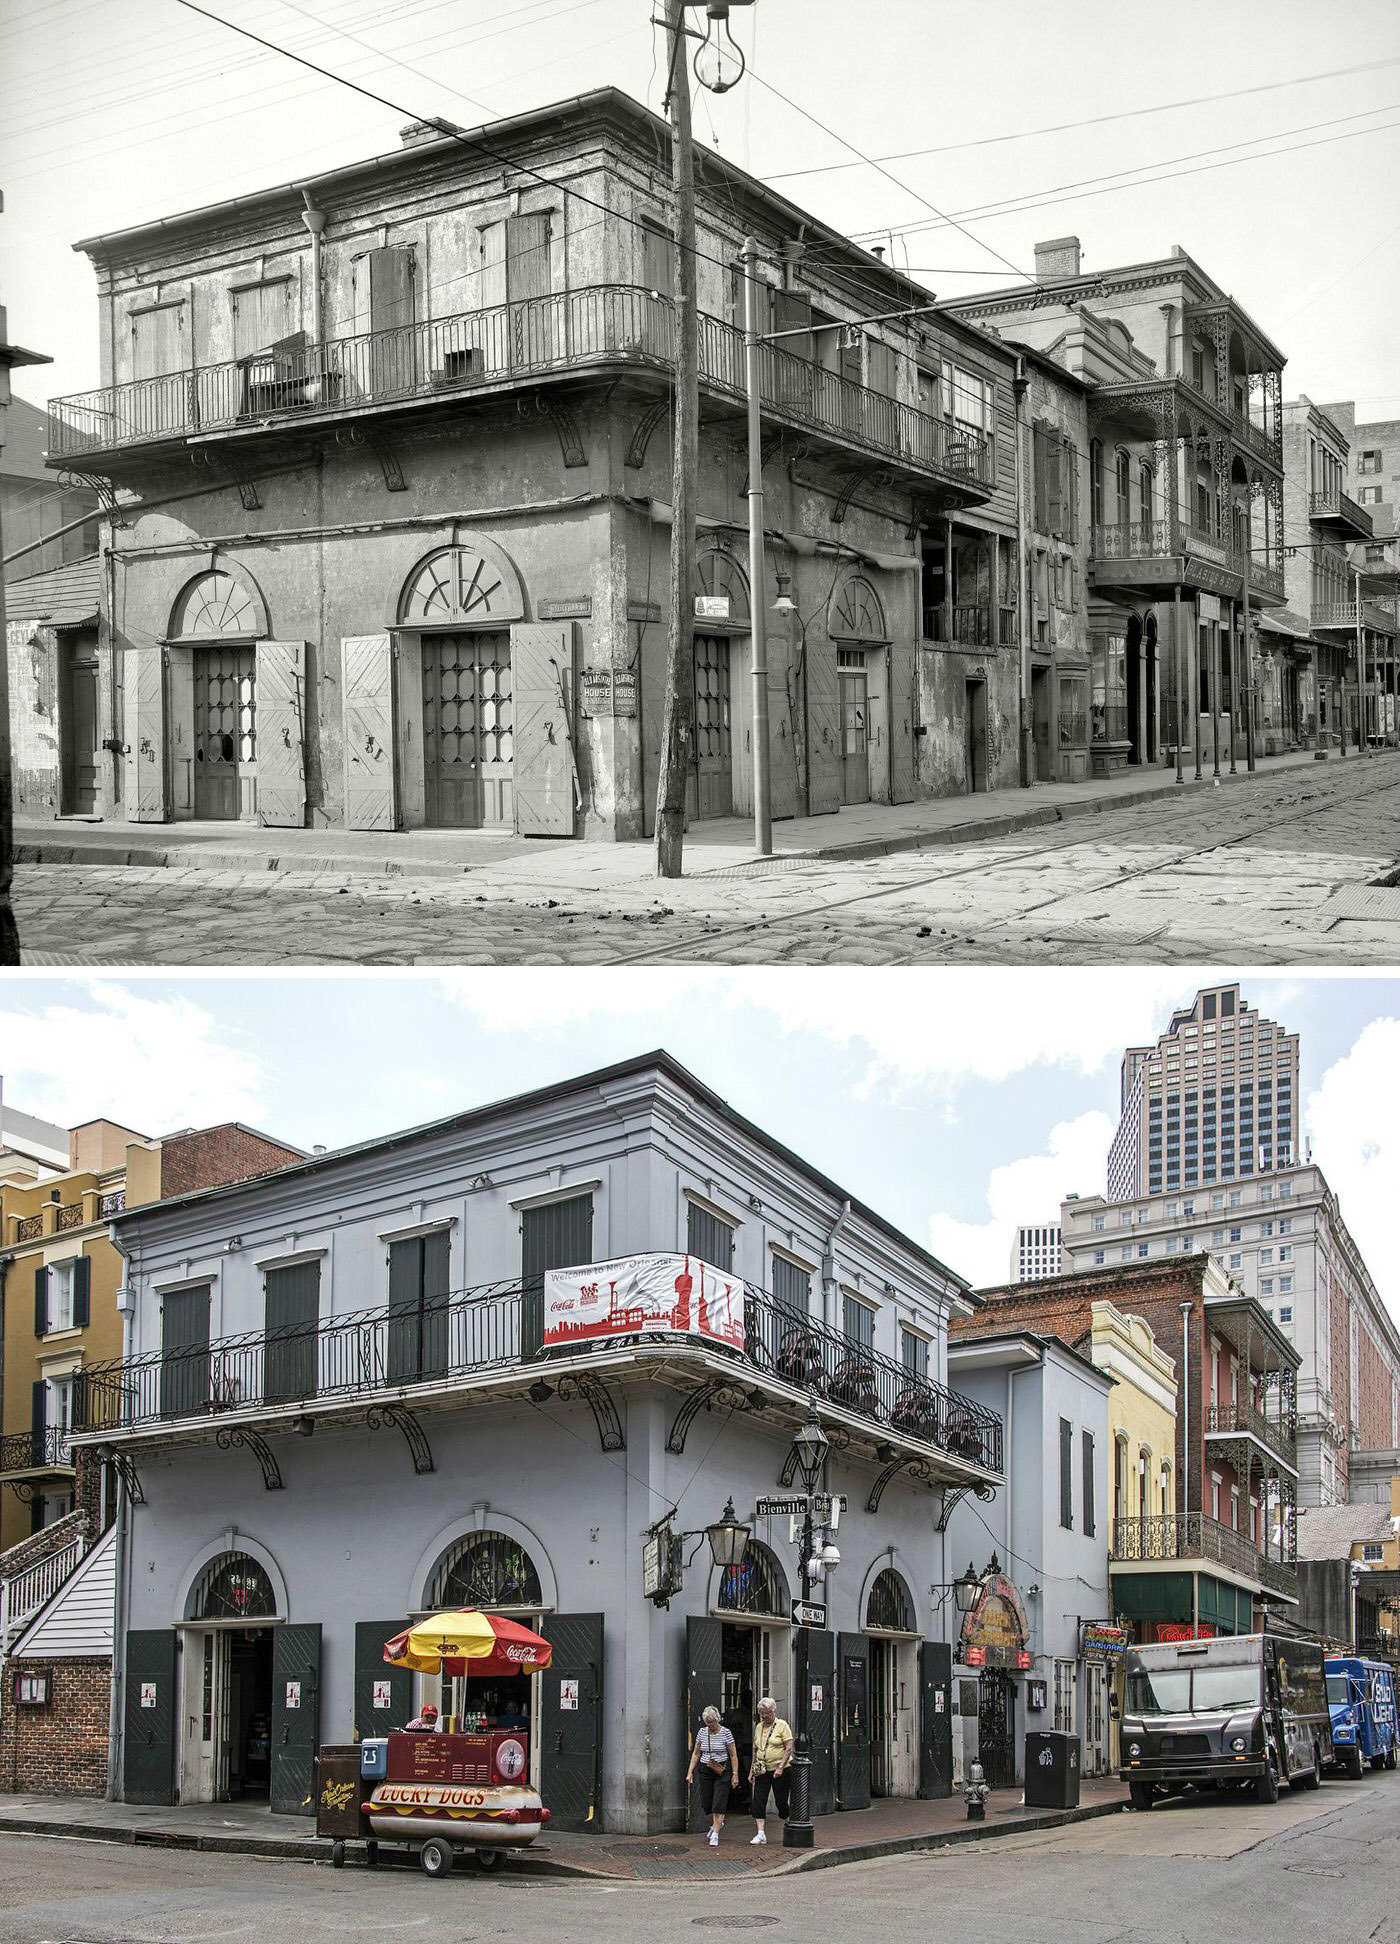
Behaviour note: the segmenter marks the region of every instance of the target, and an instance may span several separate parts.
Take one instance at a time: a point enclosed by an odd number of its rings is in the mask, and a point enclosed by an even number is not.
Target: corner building
[[[732,1109],[662,1053],[442,1122],[297,1164],[258,1184],[206,1191],[128,1211],[114,1226],[128,1268],[124,1356],[87,1374],[77,1436],[109,1453],[122,1476],[116,1591],[117,1791],[135,1803],[265,1796],[274,1810],[303,1810],[316,1746],[401,1725],[426,1691],[383,1666],[382,1645],[411,1613],[474,1604],[537,1624],[555,1645],[553,1668],[532,1680],[530,1761],[558,1827],[637,1831],[681,1828],[687,1733],[713,1701],[747,1749],[757,1697],[771,1691],[792,1719],[796,1557],[786,1516],[756,1516],[742,1567],[719,1573],[695,1543],[731,1497],[742,1517],[783,1486],[793,1438],[814,1397],[831,1446],[825,1487],[845,1497],[838,1572],[824,1587],[828,1625],[810,1630],[816,1812],[867,1805],[873,1793],[947,1795],[953,1783],[954,1626],[944,1516],[961,1490],[1002,1487],[1002,1416],[947,1383],[947,1322],[974,1301],[962,1279]],[[543,1282],[547,1271],[651,1254],[697,1257],[743,1285],[741,1341],[719,1342],[690,1316],[667,1330],[547,1339]],[[684,1581],[665,1606],[643,1593],[648,1533],[667,1517],[687,1535]],[[271,1722],[271,1769],[245,1728]]]

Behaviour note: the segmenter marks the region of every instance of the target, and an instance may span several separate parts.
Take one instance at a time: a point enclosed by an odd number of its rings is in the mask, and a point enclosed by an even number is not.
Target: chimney
[[[401,146],[408,148],[439,140],[444,136],[463,133],[458,125],[441,118],[412,121],[400,130]]]
[[[1079,277],[1080,271],[1080,239],[1076,236],[1067,236],[1035,244],[1036,278],[1039,283],[1047,283],[1063,279]]]

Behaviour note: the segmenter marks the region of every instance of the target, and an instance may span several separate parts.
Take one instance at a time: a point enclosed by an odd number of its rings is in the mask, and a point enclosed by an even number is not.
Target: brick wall
[[[106,1659],[9,1661],[5,1675],[6,1688],[0,1720],[0,1792],[105,1798],[107,1790],[111,1661]],[[19,1671],[50,1673],[50,1700],[47,1706],[19,1706],[12,1700],[14,1675]]]
[[[161,1145],[161,1196],[171,1197],[252,1178],[304,1157],[297,1151],[237,1123],[226,1124],[169,1137]]]
[[[1362,1448],[1370,1450],[1387,1447],[1392,1440],[1392,1397],[1391,1368],[1385,1351],[1377,1345],[1363,1324],[1359,1333],[1358,1356],[1358,1415]]]

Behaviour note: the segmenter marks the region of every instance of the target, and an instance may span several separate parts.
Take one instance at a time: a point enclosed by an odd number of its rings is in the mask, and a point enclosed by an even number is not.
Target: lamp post
[[[804,1624],[796,1628],[795,1653],[795,1677],[797,1692],[794,1759],[790,1813],[784,1827],[784,1847],[810,1848],[814,1843],[814,1831],[811,1818],[811,1765],[809,1651],[808,1630]],[[805,1500],[799,1551],[799,1583],[802,1602],[807,1601],[815,1551],[814,1542],[813,1497],[820,1479],[829,1444],[812,1402],[807,1419],[794,1439],[797,1472]]]

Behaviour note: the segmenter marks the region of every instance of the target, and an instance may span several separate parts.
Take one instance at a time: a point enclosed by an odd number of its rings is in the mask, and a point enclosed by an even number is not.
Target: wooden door
[[[255,660],[252,646],[219,645],[195,650],[193,672],[194,700],[193,798],[196,819],[236,820],[241,814],[244,774],[255,758],[254,694]]]
[[[691,1616],[686,1619],[686,1678],[684,1698],[684,1743],[687,1763],[694,1738],[701,1726],[703,1711],[707,1706],[722,1707],[722,1682],[723,1622],[707,1616]],[[707,1825],[708,1819],[701,1809],[698,1787],[692,1787],[688,1809],[688,1827],[697,1831]]]
[[[342,642],[342,689],[345,819],[348,829],[393,829],[396,824],[392,659],[387,632],[365,637],[345,638]]]
[[[919,1646],[920,1746],[918,1793],[924,1799],[941,1799],[951,1795],[953,1772],[952,1745],[952,1668],[951,1647],[946,1643],[925,1640]]]
[[[547,212],[508,217],[505,225],[506,269],[511,361],[517,369],[549,365],[555,354],[554,312],[549,294],[551,287],[551,218]]]
[[[1032,716],[1037,780],[1044,782],[1053,781],[1053,755],[1051,743],[1051,677],[1049,669],[1032,669]]]
[[[176,1634],[173,1629],[132,1630],[126,1634],[122,1796],[127,1803],[162,1805],[173,1803],[175,1792],[176,1708]]]
[[[98,731],[98,695],[96,635],[92,629],[60,635],[62,658],[60,705],[61,751],[61,806],[65,815],[88,815],[96,811],[97,797]]]
[[[162,648],[153,644],[127,648],[123,660],[126,733],[124,784],[128,816],[137,821],[164,821],[166,814],[165,766],[165,690]]]
[[[256,802],[259,823],[269,827],[302,827],[305,821],[304,714],[305,643],[264,640],[256,644],[255,688],[258,718],[258,742]]]
[[[809,1738],[811,1750],[811,1814],[816,1815],[830,1814],[835,1806],[834,1727],[836,1711],[835,1656],[837,1636],[825,1629],[807,1629],[806,1633],[808,1658],[807,1673],[809,1692]]]
[[[389,1254],[388,1375],[391,1382],[410,1382],[444,1374],[449,1367],[450,1289],[450,1235],[446,1229],[392,1241]]]
[[[593,1198],[591,1192],[523,1210],[521,1225],[522,1251],[521,1275],[522,1279],[520,1350],[522,1358],[535,1357],[542,1347],[544,1278],[547,1271],[589,1264],[593,1255]]]
[[[693,821],[720,818],[732,815],[732,742],[730,682],[730,645],[727,637],[696,634],[694,638],[694,726],[692,767],[687,786],[687,814]]]
[[[321,1263],[318,1259],[269,1269],[265,1273],[265,1309],[262,1395],[264,1402],[286,1402],[313,1396],[317,1388],[318,1345],[317,1330],[319,1311]]]
[[[838,1665],[839,1736],[837,1771],[838,1804],[843,1810],[869,1807],[871,1798],[871,1755],[869,1697],[870,1664],[868,1639],[863,1635],[841,1633],[837,1641]]]
[[[132,375],[139,382],[122,390],[119,411],[122,431],[143,439],[184,431],[188,421],[188,364],[184,302],[175,302],[135,312],[130,317],[132,340]]]
[[[829,643],[808,637],[805,658],[806,736],[808,791],[807,811],[810,816],[838,811],[842,798],[841,715],[836,649]]]
[[[207,1410],[210,1399],[210,1288],[206,1285],[167,1292],[161,1301],[161,1340],[160,1407],[162,1417],[190,1416]]]
[[[895,805],[913,801],[916,795],[915,725],[917,714],[915,687],[917,679],[917,657],[913,641],[896,641],[889,647],[890,799]]]
[[[319,1741],[319,1696],[322,1628],[319,1623],[276,1627],[273,1637],[273,1684],[271,1722],[270,1805],[272,1813],[314,1815],[315,1780],[314,1767]]]
[[[501,633],[422,635],[421,640],[423,683],[423,731],[425,815],[428,826],[445,828],[514,827],[514,708],[509,634]]]
[[[551,1810],[551,1828],[599,1831],[603,1689],[603,1614],[552,1614],[543,1617],[539,1629],[554,1649],[550,1668],[541,1676],[539,1720],[540,1788]]]
[[[572,637],[570,625],[514,625],[510,644],[514,729],[514,805],[516,834],[528,836],[572,836],[576,802],[574,750],[569,710],[572,687]]]
[[[870,799],[868,742],[869,728],[868,678],[862,663],[860,667],[844,666],[839,670],[841,725],[842,804],[859,804]]]
[[[401,1729],[413,1713],[413,1676],[410,1670],[384,1663],[383,1646],[403,1629],[403,1617],[356,1621],[354,1640],[354,1732],[357,1739],[382,1736],[392,1729]]]

